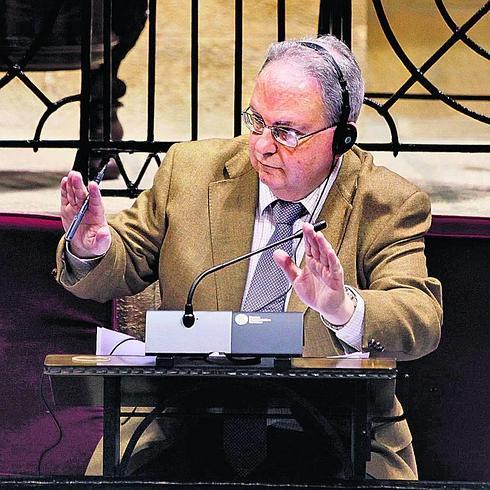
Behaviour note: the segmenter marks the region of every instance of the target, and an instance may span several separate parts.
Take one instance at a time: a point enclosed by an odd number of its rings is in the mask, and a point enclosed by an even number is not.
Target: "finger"
[[[73,206],[75,206],[76,201],[75,197],[75,193],[72,181],[73,181],[72,171],[71,173],[70,171],[67,177],[66,183],[67,199],[69,203]]]
[[[78,208],[80,207],[87,194],[87,190],[83,182],[82,175],[78,172],[74,171],[70,171],[68,175],[67,186],[67,197],[71,205]]]
[[[330,267],[329,260],[329,254],[332,253],[335,255],[335,253],[331,245],[325,237],[321,232],[317,232],[315,237],[316,239],[319,251],[319,259],[321,263],[325,266]]]
[[[301,272],[301,269],[296,265],[288,254],[282,250],[278,249],[273,252],[273,258],[277,266],[281,268],[290,282],[293,283]]]
[[[303,231],[305,250],[305,254],[307,258],[312,256],[311,255],[311,248],[309,235],[310,233],[307,227],[307,223],[306,222],[303,226]]]
[[[319,251],[314,229],[311,224],[305,224],[304,227],[305,249],[305,254],[316,259],[320,258],[319,257]]]
[[[328,270],[318,261],[311,259],[305,263],[305,268],[307,268],[312,275],[323,282],[324,282],[326,278],[326,274],[328,274]]]
[[[328,254],[329,270],[330,274],[331,286],[335,289],[342,289],[344,286],[343,268],[337,256],[333,250],[330,250]]]
[[[98,185],[94,182],[90,182],[88,185],[88,191],[90,195],[90,200],[89,209],[93,217],[98,220],[102,223],[106,223],[105,216],[105,210],[100,189]]]
[[[329,265],[330,270],[332,274],[333,275],[338,277],[343,273],[343,269],[339,259],[333,250],[331,250],[328,255]]]
[[[65,175],[61,181],[60,185],[60,189],[61,201],[62,205],[65,206],[68,204],[67,191],[67,178]]]

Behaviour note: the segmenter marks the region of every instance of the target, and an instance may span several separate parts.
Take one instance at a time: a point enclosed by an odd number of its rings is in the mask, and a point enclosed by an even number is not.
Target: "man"
[[[163,309],[182,309],[190,284],[201,271],[266,244],[283,224],[275,210],[296,206],[297,214],[287,226],[295,230],[304,227],[304,240],[295,245],[294,258],[277,250],[273,258],[292,282],[293,292],[287,285],[275,292],[276,277],[272,280],[273,263],[264,264],[258,256],[228,268],[203,281],[195,293],[196,310],[268,310],[304,311],[305,342],[304,355],[313,357],[365,351],[405,360],[420,357],[437,348],[442,317],[440,283],[426,274],[423,237],[430,224],[430,205],[428,196],[389,170],[374,166],[370,155],[356,147],[349,149],[355,138],[355,125],[363,101],[363,83],[359,69],[348,47],[330,35],[317,39],[272,44],[243,118],[252,133],[248,137],[177,144],[169,150],[150,190],[144,191],[131,208],[107,223],[98,186],[89,183],[90,208],[68,249],[62,240],[58,256],[58,280],[77,296],[101,300],[138,293],[155,279],[160,281]],[[417,474],[408,426],[404,420],[383,425],[374,435],[368,473],[376,478],[415,479]],[[61,216],[66,230],[87,193],[79,174],[72,172],[61,183]],[[323,218],[329,223],[325,235],[314,232],[310,223]],[[380,411],[382,416],[399,416],[403,411],[398,403]]]

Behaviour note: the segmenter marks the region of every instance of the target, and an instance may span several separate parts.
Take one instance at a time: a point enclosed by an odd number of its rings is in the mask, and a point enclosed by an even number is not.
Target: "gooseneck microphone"
[[[243,255],[217,265],[202,272],[193,282],[189,290],[183,316],[183,322],[184,326],[189,328],[193,326],[195,322],[195,317],[193,307],[193,297],[196,289],[200,282],[207,276],[211,274],[236,263],[243,260],[250,258],[250,257],[294,239],[300,238],[304,235],[302,229],[289,236]],[[313,225],[315,231],[319,231],[326,228],[327,224],[323,219]]]

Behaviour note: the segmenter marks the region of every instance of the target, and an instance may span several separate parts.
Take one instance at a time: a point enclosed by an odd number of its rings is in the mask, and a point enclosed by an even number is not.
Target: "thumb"
[[[289,281],[292,283],[294,282],[301,272],[301,269],[298,267],[296,265],[288,254],[282,250],[278,249],[273,252],[273,257],[274,261],[278,267],[282,269]]]

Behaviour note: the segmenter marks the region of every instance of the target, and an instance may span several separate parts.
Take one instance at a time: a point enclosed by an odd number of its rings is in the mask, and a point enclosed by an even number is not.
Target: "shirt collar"
[[[307,210],[309,215],[313,214],[318,204],[318,200],[323,191],[324,185],[326,186],[326,191],[325,199],[333,183],[336,179],[340,170],[341,164],[342,166],[343,154],[338,160],[333,171],[328,178],[329,182],[324,181],[306,197],[299,201],[304,205]],[[259,180],[259,201],[258,203],[259,207],[258,211],[260,216],[268,206],[278,199],[269,188],[266,184]]]

